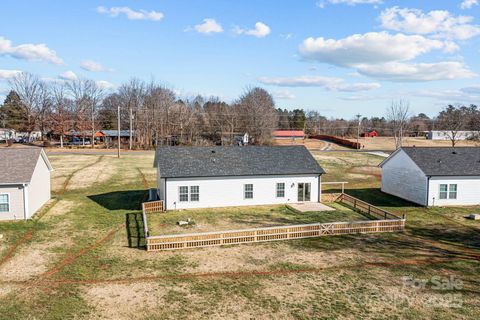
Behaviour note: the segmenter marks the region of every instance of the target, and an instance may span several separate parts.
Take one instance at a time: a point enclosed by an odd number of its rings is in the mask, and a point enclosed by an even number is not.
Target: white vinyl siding
[[[244,187],[244,198],[247,199],[253,199],[253,184],[245,184]]]
[[[436,177],[431,177],[429,181],[429,189],[428,206],[451,206],[476,205],[480,205],[480,176],[440,176]],[[442,187],[444,191],[447,185],[446,199],[443,195],[440,198],[440,191]]]
[[[10,211],[10,195],[5,193],[4,194],[0,194],[0,213],[9,213]]]
[[[427,188],[428,180],[426,176],[423,172],[403,150],[399,150],[393,155],[382,165],[381,191],[401,198],[421,205],[427,205]],[[438,187],[435,191],[437,198],[438,196]]]
[[[283,183],[277,183],[276,186],[276,197],[279,198],[284,198],[285,196],[285,183],[281,182]]]
[[[273,175],[271,176],[212,177],[184,178],[170,178],[166,179],[166,201],[165,205],[167,210],[198,208],[207,208],[237,206],[262,205],[267,205],[291,203],[298,203],[298,198],[297,191],[298,187],[298,183],[311,183],[311,202],[317,202],[319,198],[319,186],[320,180],[318,175],[299,175],[297,176]],[[179,202],[179,186],[199,186],[199,201],[195,201]],[[276,198],[276,183],[285,183],[285,196],[282,198]],[[253,199],[245,199],[245,184],[253,184]]]

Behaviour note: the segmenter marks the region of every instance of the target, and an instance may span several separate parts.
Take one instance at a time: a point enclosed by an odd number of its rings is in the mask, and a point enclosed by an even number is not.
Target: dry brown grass
[[[359,141],[364,147],[363,149],[368,150],[395,150],[395,143],[393,137],[375,137],[373,138],[360,138]],[[403,145],[407,147],[409,146],[426,147],[447,147],[451,146],[451,141],[435,140],[428,140],[422,137],[408,137],[404,139]],[[465,146],[480,146],[480,142],[472,141],[458,141],[456,145],[460,147]],[[357,139],[348,139],[355,142]]]

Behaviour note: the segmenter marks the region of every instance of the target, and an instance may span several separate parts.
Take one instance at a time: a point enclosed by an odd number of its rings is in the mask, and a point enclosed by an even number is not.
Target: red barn
[[[373,130],[369,132],[365,132],[360,135],[362,137],[378,137],[378,133],[374,130]]]

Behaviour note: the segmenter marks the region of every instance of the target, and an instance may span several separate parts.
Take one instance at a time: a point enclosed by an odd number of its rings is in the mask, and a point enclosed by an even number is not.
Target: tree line
[[[161,145],[176,144],[195,145],[234,144],[234,136],[248,133],[254,144],[270,144],[273,131],[279,129],[302,130],[311,135],[325,134],[343,137],[356,137],[358,133],[368,132],[374,130],[381,136],[394,136],[399,147],[404,136],[421,135],[430,130],[449,130],[453,132],[464,130],[479,130],[480,112],[476,105],[448,105],[432,118],[423,113],[412,115],[408,100],[393,101],[382,117],[363,117],[359,115],[352,119],[328,118],[316,111],[297,108],[290,110],[276,108],[273,97],[264,88],[250,87],[235,101],[228,103],[217,97],[196,96],[189,98],[180,98],[170,88],[152,81],[148,82],[134,78],[121,85],[113,91],[106,91],[94,81],[86,79],[66,81],[46,81],[31,73],[21,73],[10,81],[10,91],[0,109],[0,126],[28,133],[39,130],[45,139],[64,141],[67,132],[75,132],[94,141],[94,133],[100,130],[118,130],[117,121],[120,117],[120,129],[131,131],[130,148],[150,148]]]

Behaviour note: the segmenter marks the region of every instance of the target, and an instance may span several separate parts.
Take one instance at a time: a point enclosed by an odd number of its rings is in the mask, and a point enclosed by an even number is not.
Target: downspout
[[[167,207],[167,178],[165,178],[164,181],[164,209],[166,212],[168,208]]]
[[[321,200],[321,175],[319,175],[318,178],[318,201],[320,204]]]
[[[29,213],[28,198],[28,184],[23,184],[23,191],[24,209],[24,220],[27,220],[28,218]]]
[[[430,194],[429,193],[429,188],[430,176],[427,176],[427,187],[426,202],[426,206],[428,209],[429,205],[429,198]]]

